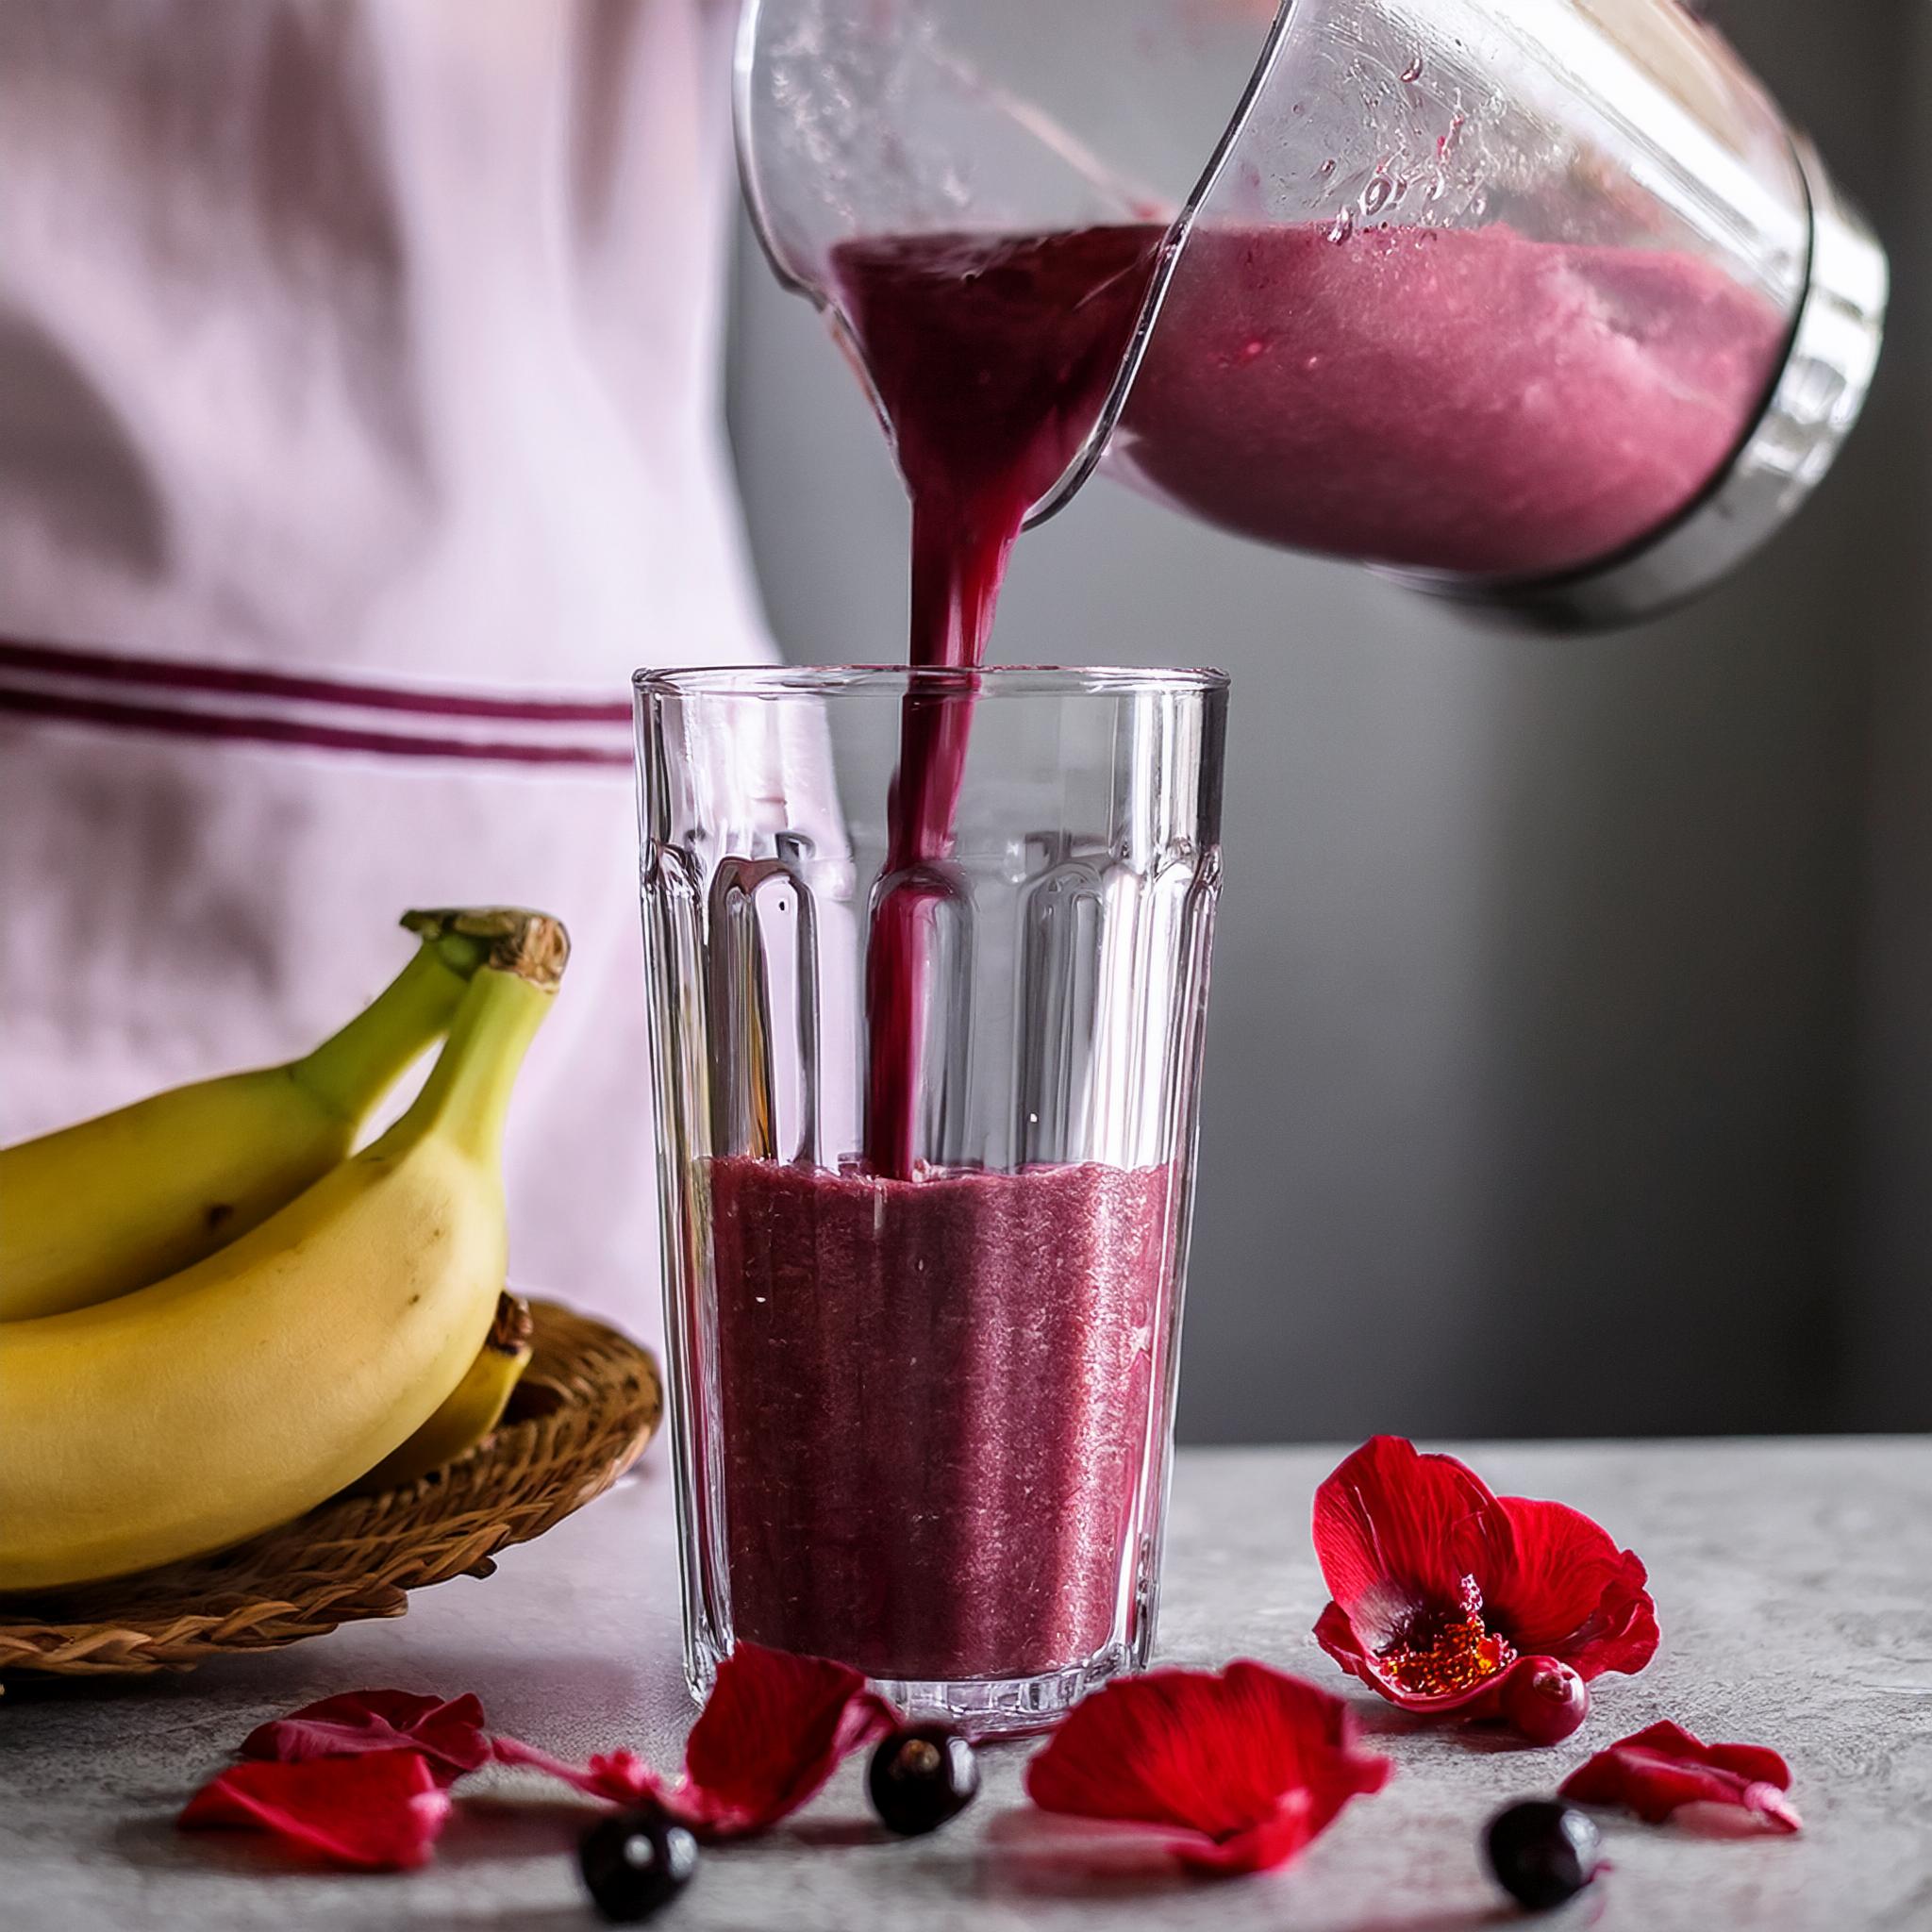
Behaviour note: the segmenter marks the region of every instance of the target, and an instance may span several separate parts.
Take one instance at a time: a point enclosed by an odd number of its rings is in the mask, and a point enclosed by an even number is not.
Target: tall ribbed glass
[[[700,1691],[737,1638],[855,1664],[902,1705],[989,1732],[1047,1724],[1097,1681],[1145,1662],[1154,1633],[1219,847],[1225,681],[1218,673],[1005,669],[693,670],[637,678],[642,891],[664,1229],[666,1321],[689,1674]],[[933,770],[899,771],[902,744],[950,745],[945,857],[887,874],[890,800]]]

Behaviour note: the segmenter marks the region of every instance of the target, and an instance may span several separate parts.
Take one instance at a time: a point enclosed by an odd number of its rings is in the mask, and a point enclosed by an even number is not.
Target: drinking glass
[[[636,684],[643,907],[665,1257],[666,1332],[689,1678],[700,1695],[737,1638],[851,1663],[898,1704],[984,1732],[1041,1726],[1109,1674],[1144,1664],[1154,1637],[1219,846],[1225,680],[1215,671],[763,669],[640,673]],[[944,837],[888,871],[891,823],[915,745],[950,744]]]

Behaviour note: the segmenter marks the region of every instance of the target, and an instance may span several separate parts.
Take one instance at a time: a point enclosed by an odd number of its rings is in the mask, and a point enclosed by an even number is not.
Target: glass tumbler
[[[853,1664],[900,1705],[984,1733],[1049,1724],[1097,1681],[1145,1662],[1154,1636],[1219,848],[1225,678],[1208,671],[763,669],[642,673],[636,680],[642,894],[664,1237],[667,1340],[688,1674],[700,1695],[737,1638]],[[889,871],[891,823],[912,793],[940,835]]]

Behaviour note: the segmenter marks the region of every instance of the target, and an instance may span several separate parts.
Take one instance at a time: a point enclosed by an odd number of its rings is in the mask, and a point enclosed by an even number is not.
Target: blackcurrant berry
[[[896,1729],[876,1747],[869,1766],[867,1790],[882,1824],[895,1833],[910,1837],[933,1831],[961,1812],[979,1790],[979,1773],[973,1747],[963,1736],[942,1724],[921,1724]]]
[[[1497,1882],[1518,1902],[1532,1910],[1550,1909],[1574,1896],[1596,1876],[1601,1840],[1594,1824],[1582,1812],[1557,1800],[1530,1800],[1513,1804],[1493,1816],[1485,1831],[1487,1857]]]
[[[691,1831],[656,1806],[615,1813],[591,1827],[579,1841],[579,1862],[584,1881],[602,1918],[613,1924],[634,1924],[649,1918],[681,1893],[698,1867],[698,1846]]]

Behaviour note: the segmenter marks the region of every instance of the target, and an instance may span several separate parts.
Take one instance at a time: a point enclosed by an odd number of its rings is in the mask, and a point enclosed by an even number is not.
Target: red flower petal
[[[1333,1598],[1315,1626],[1316,1639],[1339,1665],[1405,1709],[1468,1720],[1496,1715],[1508,1667],[1522,1656],[1554,1657],[1589,1680],[1609,1670],[1635,1674],[1651,1660],[1659,1638],[1643,1564],[1591,1520],[1561,1504],[1495,1496],[1467,1466],[1447,1456],[1420,1454],[1405,1440],[1378,1436],[1349,1457],[1320,1487],[1313,1507],[1315,1548]]]
[[[1508,1524],[1494,1495],[1463,1463],[1443,1454],[1422,1455],[1404,1439],[1379,1435],[1342,1461],[1316,1491],[1312,1535],[1324,1576],[1360,1642],[1372,1656],[1398,1641],[1414,1614],[1457,1604],[1466,1576],[1482,1581],[1494,1566],[1492,1552],[1508,1545]]]
[[[1645,1590],[1646,1568],[1631,1551],[1622,1550],[1595,1521],[1559,1503],[1512,1497],[1501,1499],[1511,1529],[1507,1563],[1483,1581],[1486,1617],[1506,1633],[1519,1653],[1556,1656],[1588,1680],[1610,1671],[1635,1674],[1652,1660],[1660,1640],[1654,1606]]]
[[[685,1782],[675,1796],[675,1807],[701,1833],[714,1839],[745,1835],[764,1828],[809,1800],[845,1756],[882,1738],[897,1721],[891,1707],[869,1690],[862,1674],[827,1659],[796,1656],[741,1641],[718,1670],[712,1692],[688,1740]]]
[[[1378,1678],[1373,1658],[1363,1650],[1347,1614],[1339,1603],[1330,1601],[1319,1616],[1313,1633],[1322,1648],[1346,1672],[1388,1695],[1392,1694]]]
[[[1025,1789],[1035,1804],[1049,1811],[1163,1826],[1174,1834],[1168,1848],[1176,1858],[1200,1870],[1230,1874],[1261,1870],[1290,1860],[1327,1826],[1349,1798],[1378,1791],[1393,1769],[1389,1759],[1353,1748],[1351,1718],[1341,1699],[1255,1661],[1236,1661],[1223,1674],[1174,1669],[1116,1680],[1079,1705],[1026,1769]]]
[[[471,1693],[447,1702],[436,1696],[391,1690],[374,1690],[335,1695],[260,1725],[244,1740],[239,1754],[244,1757],[293,1762],[408,1748],[421,1753],[444,1787],[488,1760],[491,1755],[481,1703]]]
[[[1791,1776],[1783,1757],[1768,1748],[1744,1744],[1706,1744],[1676,1724],[1665,1720],[1600,1751],[1563,1782],[1559,1794],[1581,1804],[1624,1807],[1649,1823],[1660,1823],[1684,1807],[1712,1805],[1734,1808],[1760,1829],[1791,1834],[1800,1828],[1800,1818],[1785,1797]]]
[[[650,1795],[708,1840],[745,1836],[766,1828],[808,1801],[848,1754],[876,1741],[898,1721],[891,1706],[868,1690],[862,1674],[829,1660],[791,1655],[741,1641],[720,1667],[710,1696],[690,1737],[683,1781],[671,1786],[627,1750],[593,1757],[581,1769],[512,1739],[498,1737],[493,1747],[497,1761],[544,1771],[590,1795],[623,1805]]]
[[[500,1736],[492,1740],[492,1754],[497,1762],[536,1770],[565,1782],[585,1794],[621,1805],[633,1805],[647,1797],[667,1803],[670,1797],[663,1780],[640,1758],[627,1750],[593,1755],[585,1767],[578,1767],[514,1739]]]
[[[228,1767],[200,1790],[178,1816],[180,1828],[238,1826],[267,1831],[332,1863],[366,1871],[411,1869],[425,1862],[452,1805],[421,1752],[395,1748],[352,1757],[292,1762],[247,1762]]]

